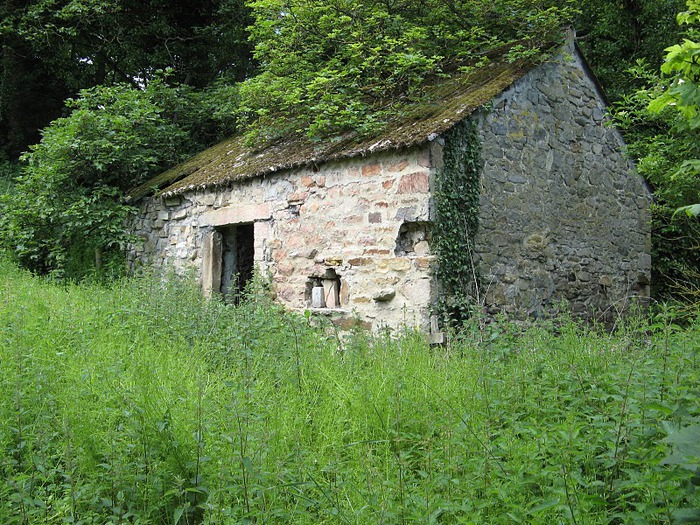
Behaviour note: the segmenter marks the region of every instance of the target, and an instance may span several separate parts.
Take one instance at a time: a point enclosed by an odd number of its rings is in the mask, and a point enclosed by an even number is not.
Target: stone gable
[[[501,311],[520,318],[543,316],[564,300],[575,314],[605,319],[613,317],[628,307],[632,297],[648,298],[651,265],[650,248],[650,192],[625,155],[621,136],[605,121],[606,108],[576,51],[570,48],[568,53],[534,70],[495,99],[490,110],[481,110],[474,115],[479,125],[483,167],[480,227],[475,243],[475,251],[482,276],[487,312]]]

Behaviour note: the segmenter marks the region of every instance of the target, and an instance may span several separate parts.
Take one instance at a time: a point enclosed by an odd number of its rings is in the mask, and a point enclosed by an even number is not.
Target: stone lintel
[[[209,211],[203,214],[200,224],[203,226],[221,226],[231,224],[251,223],[256,221],[267,220],[272,217],[272,210],[270,205],[266,203],[261,204],[239,205],[233,205]]]

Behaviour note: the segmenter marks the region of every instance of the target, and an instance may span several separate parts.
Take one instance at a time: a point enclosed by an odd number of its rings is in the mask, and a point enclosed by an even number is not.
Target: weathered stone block
[[[377,302],[388,302],[392,300],[396,295],[396,290],[393,288],[384,288],[375,293],[372,299]]]
[[[379,175],[382,171],[381,164],[377,162],[369,163],[362,166],[361,172],[363,177],[371,177]]]
[[[251,223],[257,221],[261,221],[270,219],[272,215],[271,206],[267,203],[251,204],[244,205],[238,204],[234,204],[204,213],[202,216],[201,224],[209,226],[221,226],[230,224]]]
[[[387,167],[387,171],[393,173],[400,172],[404,170],[405,168],[409,166],[409,162],[406,158],[390,163]]]
[[[409,174],[402,176],[399,182],[398,191],[399,194],[417,193],[426,193],[430,190],[428,172],[423,171]]]
[[[370,265],[374,263],[373,259],[369,257],[356,257],[354,258],[348,259],[347,263],[353,266],[365,266]]]
[[[382,272],[393,271],[400,272],[404,272],[408,271],[411,267],[411,263],[408,258],[400,257],[395,258],[381,259],[377,264],[377,271]]]
[[[379,212],[373,212],[368,214],[368,222],[371,223],[381,223],[382,221],[382,214]]]
[[[171,220],[179,220],[183,219],[187,217],[187,209],[184,208],[179,210],[171,212]]]

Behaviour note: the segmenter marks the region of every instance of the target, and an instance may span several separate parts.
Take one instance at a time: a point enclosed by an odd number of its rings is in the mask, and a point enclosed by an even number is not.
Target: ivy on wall
[[[437,259],[437,269],[436,276],[441,287],[440,295],[437,306],[439,314],[444,322],[459,322],[468,318],[473,306],[479,302],[478,274],[473,257],[473,241],[477,232],[480,196],[480,145],[477,133],[477,127],[474,122],[466,121],[456,126],[446,135],[443,153],[443,167],[439,169],[436,177],[435,200],[436,217],[433,233],[433,246]]]

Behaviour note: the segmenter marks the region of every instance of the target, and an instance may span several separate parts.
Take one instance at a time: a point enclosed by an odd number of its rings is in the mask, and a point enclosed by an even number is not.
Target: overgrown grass
[[[21,273],[0,261],[0,523],[276,524],[531,523],[552,524],[671,523],[676,509],[698,506],[689,470],[661,463],[669,452],[663,425],[688,426],[700,417],[699,325],[681,330],[662,319],[655,325],[629,323],[612,336],[565,322],[556,330],[540,327],[521,332],[502,324],[483,331],[471,331],[442,348],[430,348],[420,334],[408,332],[397,338],[356,334],[342,343],[301,316],[288,315],[261,298],[235,307],[200,300],[198,291],[177,280],[129,279],[109,287],[53,284]]]

